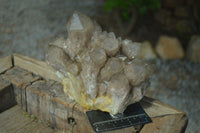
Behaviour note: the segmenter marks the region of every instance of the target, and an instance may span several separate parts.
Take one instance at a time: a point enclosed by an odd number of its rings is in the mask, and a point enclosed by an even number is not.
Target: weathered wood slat
[[[140,102],[145,111],[151,118],[159,116],[164,116],[169,115],[180,114],[184,113],[184,112],[173,107],[167,104],[165,104],[159,101],[148,97],[144,97],[142,101]]]
[[[44,124],[35,119],[30,118],[23,115],[23,111],[21,110],[20,106],[15,106],[10,109],[0,114],[0,132],[3,133],[58,133],[58,131],[54,131],[54,130],[48,127]]]
[[[60,81],[60,77],[59,79],[57,75],[56,76],[56,71],[50,66],[45,62],[34,59],[27,56],[23,56],[18,54],[14,54],[14,65],[27,70],[34,73],[39,75],[46,79],[51,79],[56,81]]]
[[[30,86],[26,88],[27,96],[27,108],[28,113],[33,114],[39,118],[40,119],[46,122],[54,128],[56,128],[68,131],[79,132],[86,132],[88,133],[92,131],[92,129],[89,125],[88,121],[84,112],[81,112],[84,110],[80,106],[76,106],[76,103],[65,96],[63,91],[62,89],[62,85],[57,82],[53,81],[37,81]],[[68,122],[68,121],[70,117],[74,119],[75,119],[75,124]]]
[[[1,74],[2,78],[6,81],[9,81],[11,84],[12,82],[12,84],[14,91],[16,101],[26,112],[26,91],[25,93],[26,89],[25,88],[33,82],[40,79],[40,77],[32,74],[32,72],[30,72],[26,71],[21,68],[17,67],[13,67],[13,68],[7,71],[2,76]]]
[[[3,73],[4,72],[13,66],[12,61],[12,56],[10,55],[7,56],[3,58],[0,58],[0,73]]]
[[[54,128],[72,130],[77,133],[81,131],[89,132],[93,132],[87,119],[85,115],[86,110],[77,104],[73,101],[67,98],[62,90],[62,86],[58,84],[54,83],[53,85],[50,81],[38,81],[33,84],[27,88],[28,112],[37,116],[42,120],[51,122],[55,125],[52,125]],[[187,119],[181,117],[186,115],[183,112],[172,107],[168,105],[162,103],[157,100],[153,99],[146,97],[140,102],[144,108],[147,113],[153,119],[153,123],[157,124],[146,124],[141,132],[148,133],[148,128],[154,128],[160,127],[158,131],[165,133],[177,133],[176,131],[182,129],[183,125],[187,125]],[[132,132],[137,131],[133,128],[125,128],[127,129],[122,129],[114,132],[129,132],[134,133]],[[75,119],[76,125],[72,125],[67,122],[69,117],[73,117]],[[170,130],[172,124],[175,125],[173,130]],[[50,118],[46,115],[50,112]],[[168,130],[163,128],[167,125]],[[42,107],[44,112],[40,112]],[[51,93],[55,91],[57,93]],[[41,101],[38,103],[36,102]]]
[[[144,126],[140,132],[141,133],[162,133],[160,132],[165,133],[184,133],[188,120],[187,122],[187,117],[182,113],[178,113],[180,114],[175,114],[163,116],[152,118],[152,120],[153,122]]]

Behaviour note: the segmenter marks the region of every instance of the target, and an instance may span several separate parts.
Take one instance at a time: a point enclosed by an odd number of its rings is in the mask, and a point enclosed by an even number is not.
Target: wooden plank
[[[0,129],[1,133],[35,133],[58,133],[58,131],[54,131],[54,130],[48,127],[43,123],[42,123],[36,119],[30,118],[25,116],[23,112],[20,108],[20,106],[15,106],[10,109],[2,113],[0,113],[0,121],[1,119],[0,125]]]
[[[2,73],[9,69],[13,66],[12,61],[12,56],[10,55],[7,56],[2,58],[0,58],[0,73]]]
[[[75,107],[76,103],[65,96],[62,87],[62,85],[57,82],[53,81],[37,81],[27,88],[26,93],[27,91],[27,97],[28,113],[33,114],[42,120],[46,122],[51,126],[54,128],[57,128],[64,131],[68,131],[76,133],[81,132],[88,132],[88,133],[92,131],[92,129],[89,125],[89,123],[86,117],[85,113],[81,112],[83,108],[79,106]],[[70,118],[73,118],[75,120],[75,124],[69,121]]]
[[[34,59],[27,56],[23,56],[18,54],[14,54],[14,65],[27,70],[41,76],[42,77],[46,79],[51,79],[57,81],[61,81],[61,79],[56,75],[56,71],[50,66],[45,62]]]
[[[147,124],[145,125],[140,132],[141,133],[162,133],[160,132],[165,133],[184,133],[185,131],[188,120],[186,116],[184,115],[186,114],[181,113],[180,114],[172,115],[167,115],[165,116],[152,118],[153,123]]]
[[[184,115],[184,112],[173,107],[167,104],[165,104],[159,101],[145,96],[140,102],[145,111],[151,118],[159,116],[171,115],[176,114],[181,114],[183,113]]]
[[[13,68],[7,71],[2,76],[2,78],[6,81],[8,81],[13,84],[12,85],[14,90],[15,98],[17,103],[22,106],[22,107],[26,112],[26,95],[25,90],[26,92],[25,88],[33,82],[40,79],[40,77],[36,75],[34,75],[34,74],[23,69],[18,67],[13,67]]]
[[[35,83],[41,82],[39,81],[34,83],[32,85],[26,88],[26,90],[27,112],[34,115],[41,120],[44,121],[52,127],[53,127],[53,122],[51,117],[50,116],[51,111],[50,113],[51,106],[51,96],[49,90],[48,92],[48,88],[45,88],[43,91],[43,87],[32,89],[32,87],[31,86],[35,86]],[[41,81],[44,82],[46,81]]]
[[[28,109],[29,107],[28,112],[37,116],[43,120],[46,121],[51,122],[52,127],[64,130],[72,131],[77,132],[77,133],[81,131],[88,132],[88,133],[93,132],[88,121],[86,116],[85,113],[86,110],[79,105],[77,104],[73,101],[65,96],[61,86],[58,82],[53,83],[53,81],[38,81],[31,85],[32,86],[27,87]],[[186,115],[181,111],[176,109],[168,105],[162,103],[157,100],[152,99],[147,97],[145,97],[141,102],[141,104],[144,108],[145,110],[150,116],[156,124],[158,126],[159,122],[155,121],[156,120],[164,121],[162,123],[160,122],[159,128],[159,132],[165,131],[162,126],[164,126],[163,123],[169,127],[171,123],[177,125],[176,122],[180,123],[178,124],[180,125],[176,126],[176,131],[181,129],[181,125],[187,125],[186,121],[188,120],[184,118],[181,122],[177,120],[181,117],[179,116]],[[135,128],[131,127],[132,128],[120,129],[122,130],[117,130],[117,132],[129,132],[133,133],[135,130],[136,132]],[[71,117],[74,118],[76,124],[75,125],[68,123],[68,119]],[[147,132],[146,128],[143,132]],[[45,103],[48,103],[47,106],[45,106]],[[43,112],[48,112],[44,115]],[[146,127],[150,128],[149,126]],[[51,119],[50,121],[48,120]]]
[[[28,113],[33,114],[42,120],[48,122],[48,124],[54,128],[55,128],[59,129],[63,131],[67,131],[77,133],[84,132],[89,133],[93,133],[93,130],[87,118],[85,113],[86,109],[83,108],[72,100],[65,96],[65,95],[62,89],[62,85],[57,82],[53,81],[42,81],[42,80],[34,83],[30,86],[26,88],[27,96]],[[136,131],[134,127],[130,127],[130,128],[123,129],[116,131],[119,132],[130,132],[132,133],[137,132]],[[70,117],[71,118],[75,121],[73,122],[69,122]]]

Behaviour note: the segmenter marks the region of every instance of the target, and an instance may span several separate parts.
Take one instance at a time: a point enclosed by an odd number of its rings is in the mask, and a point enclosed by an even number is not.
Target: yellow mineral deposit
[[[149,85],[149,78],[153,71],[153,66],[144,61],[140,58],[141,50],[141,43],[133,42],[130,40],[121,40],[121,38],[117,38],[113,32],[102,31],[101,27],[93,20],[92,20],[87,16],[78,12],[74,12],[74,13],[67,23],[68,39],[60,38],[49,44],[48,51],[46,55],[46,60],[52,67],[58,71],[58,76],[64,81],[62,82],[66,95],[73,99],[82,106],[92,110],[97,109],[108,112],[112,114],[116,114],[124,111],[127,106],[142,99],[145,90]]]

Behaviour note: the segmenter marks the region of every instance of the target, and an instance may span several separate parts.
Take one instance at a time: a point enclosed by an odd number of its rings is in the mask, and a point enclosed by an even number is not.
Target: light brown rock
[[[126,39],[122,41],[122,53],[128,57],[130,59],[138,58],[141,59],[145,59],[147,60],[156,58],[156,55],[150,43],[151,42],[145,41],[141,43],[139,42],[133,42],[130,40]]]
[[[164,36],[160,36],[160,37],[157,44],[156,48],[156,52],[158,53],[161,58],[166,59],[180,59],[184,57],[184,51],[179,40],[178,39],[174,37]]]
[[[139,59],[144,59],[148,60],[155,59],[157,57],[155,52],[154,51],[154,50],[151,45],[149,41],[144,41],[143,43],[142,41],[141,48],[141,52],[139,57],[141,58]]]
[[[195,36],[192,36],[187,49],[187,58],[192,61],[195,62],[200,62],[200,36],[193,35]]]

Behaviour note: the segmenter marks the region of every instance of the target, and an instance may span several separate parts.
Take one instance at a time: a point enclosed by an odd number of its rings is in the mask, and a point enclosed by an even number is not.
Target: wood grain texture
[[[184,113],[184,112],[173,107],[167,104],[165,104],[159,101],[152,98],[147,97],[145,96],[140,102],[146,113],[152,118],[159,116],[164,116],[169,115],[180,114]]]
[[[27,87],[27,98],[28,112],[35,115],[39,118],[49,123],[52,127],[60,129],[65,131],[69,131],[77,133],[81,132],[89,133],[93,131],[87,119],[85,112],[86,110],[72,100],[65,96],[62,89],[62,85],[57,82],[49,81],[41,81],[43,80],[34,82],[31,86]],[[153,121],[153,123],[148,124],[143,127],[141,133],[147,133],[152,130],[152,133],[155,129],[155,132],[165,132],[167,133],[171,131],[175,132],[178,131],[182,131],[183,127],[187,124],[187,118],[183,112],[172,107],[168,105],[162,103],[157,100],[146,97],[140,102],[144,108],[148,115],[149,114]],[[133,126],[129,128],[121,129],[122,130],[113,131],[111,132],[116,132],[120,133],[121,132],[132,133],[137,132]],[[68,120],[70,117],[74,119],[74,123],[68,123]],[[173,124],[175,125],[171,130]],[[167,125],[168,129],[165,129]]]
[[[12,61],[12,56],[10,55],[7,56],[2,58],[0,58],[0,73],[2,73],[9,69],[13,66]]]
[[[145,125],[140,132],[141,133],[184,133],[186,128],[187,122],[188,122],[187,118],[184,113],[181,113],[177,114],[169,114],[165,116],[163,116],[152,118],[152,121],[154,122]]]
[[[24,114],[20,107],[16,105],[8,110],[0,114],[0,132],[3,133],[59,133],[58,131],[54,131],[54,130],[48,127],[43,123],[34,118],[30,118],[24,115]]]
[[[50,66],[45,62],[34,59],[27,56],[23,56],[18,54],[14,54],[14,65],[27,70],[41,76],[42,77],[46,79],[51,79],[57,81],[61,81],[61,79],[56,75],[56,71]]]
[[[45,81],[41,80],[34,83],[26,89],[28,113],[33,114],[39,118],[40,119],[48,123],[51,127],[66,131],[68,131],[76,133],[83,132],[90,133],[92,130],[85,114],[82,110],[80,106],[79,106],[72,100],[65,96],[64,91],[63,93],[62,85],[57,82],[51,80],[49,81]],[[69,120],[70,118],[74,118],[74,122],[70,122]]]
[[[35,75],[32,73],[21,68],[17,67],[13,67],[13,68],[7,71],[2,75],[1,74],[2,78],[6,81],[8,81],[12,84],[14,91],[15,97],[17,104],[21,105],[21,106],[26,112],[26,94],[25,90],[26,92],[26,87],[33,83],[35,81],[39,80],[40,78],[39,76]]]
[[[94,132],[87,118],[85,112],[88,110],[86,110],[79,105],[74,101],[68,98],[64,93],[62,87],[62,85],[57,82],[53,81],[45,81],[41,80],[41,81],[34,82],[31,86],[27,87],[26,91],[27,93],[27,99],[28,113],[33,114],[39,118],[40,119],[46,122],[51,126],[58,129],[75,133],[92,133]],[[136,131],[134,127],[130,127],[128,128],[127,128],[109,132],[109,133],[113,133],[115,132],[119,133],[123,132],[130,133],[128,132],[135,133]],[[68,121],[71,117],[74,121],[72,122]]]

